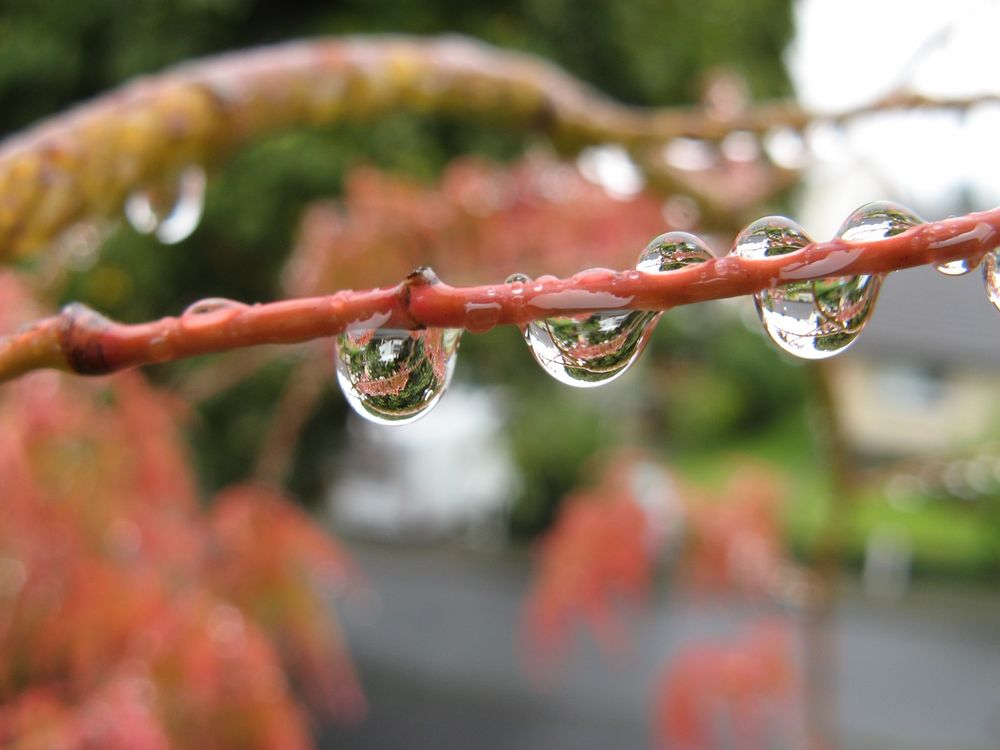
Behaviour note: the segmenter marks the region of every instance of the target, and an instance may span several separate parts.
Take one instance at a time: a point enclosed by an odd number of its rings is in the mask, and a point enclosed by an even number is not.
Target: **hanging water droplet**
[[[979,263],[979,259],[962,258],[936,265],[936,270],[941,273],[947,276],[958,276],[966,274],[973,270]]]
[[[335,353],[338,382],[350,406],[362,417],[379,424],[404,424],[414,421],[427,413],[438,401],[450,382],[453,373],[461,331],[457,329],[431,329],[419,331],[389,329],[369,330],[342,333],[337,339]]]
[[[815,281],[818,310],[830,320],[838,322],[844,329],[856,337],[871,316],[884,276],[876,274]],[[847,217],[836,234],[837,238],[856,242],[880,240],[897,235],[923,223],[922,219],[907,208],[890,201],[876,201],[860,207]],[[824,286],[832,281],[840,282],[836,294],[824,293]]]
[[[824,359],[843,351],[854,341],[870,317],[881,285],[881,277],[877,275],[856,275],[794,282],[756,293],[754,298],[758,313],[770,337],[784,350],[798,357],[808,359]],[[799,226],[782,217],[768,217],[748,226],[737,239],[733,253],[743,258],[756,259],[781,255],[801,249],[811,242]],[[849,216],[837,233],[837,237],[851,241],[870,241],[892,236],[920,223],[920,219],[896,204],[887,201],[864,205]]]
[[[983,261],[983,273],[984,281],[989,301],[1000,311],[1000,250],[995,250],[985,255]]]
[[[812,280],[782,285],[755,293],[754,298],[757,311],[767,333],[781,348],[798,357],[816,359],[827,357],[843,349],[854,337],[821,313],[816,301],[816,285]],[[790,253],[801,249],[810,243],[810,239],[798,225],[783,217],[772,216],[760,219],[747,227],[737,238],[732,253],[737,256],[752,260]],[[832,298],[836,296],[836,285],[821,284],[822,293]]]
[[[525,340],[533,356],[546,372],[559,381],[572,386],[586,388],[610,382],[623,374],[638,357],[650,336],[657,313],[626,310],[553,317],[529,323],[524,330]]]
[[[165,244],[175,244],[187,238],[197,227],[202,217],[207,176],[201,167],[193,165],[182,170],[177,176],[175,182],[169,185],[149,186],[136,190],[127,197],[124,207],[125,216],[136,231],[145,234],[154,234],[159,241]]]
[[[586,314],[552,317],[530,323],[524,329],[525,339],[533,356],[545,371],[560,382],[577,387],[593,387],[610,382],[623,374],[636,361],[648,342],[661,313],[629,310],[611,310]],[[653,239],[640,255],[636,270],[646,273],[665,273],[709,260],[713,257],[699,238],[683,232],[670,232]]]

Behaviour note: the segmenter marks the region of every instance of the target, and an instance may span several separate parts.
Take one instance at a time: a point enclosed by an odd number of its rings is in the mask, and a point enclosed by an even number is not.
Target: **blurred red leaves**
[[[127,373],[108,380],[86,381],[43,371],[6,385],[0,397],[0,507],[0,746],[7,748],[291,748],[311,746],[306,715],[289,683],[290,676],[315,711],[345,719],[359,718],[365,703],[332,615],[330,597],[355,576],[346,554],[279,492],[263,487],[233,487],[203,508],[178,435],[178,423],[187,416],[183,404],[151,388],[137,373]],[[0,326],[10,330],[31,309],[30,298],[11,275],[0,276]]]
[[[705,639],[688,644],[676,654],[662,675],[654,697],[655,711],[653,733],[658,746],[672,750],[702,750],[715,747],[727,747],[763,750],[774,747],[777,738],[787,738],[796,731],[793,725],[797,709],[798,677],[795,665],[793,633],[786,622],[766,620],[749,625],[745,631],[727,639]]]
[[[602,187],[586,180],[574,166],[534,154],[506,167],[471,158],[457,159],[446,168],[438,185],[425,186],[370,168],[357,168],[348,176],[341,201],[315,204],[304,213],[296,248],[285,271],[284,288],[290,296],[309,296],[400,281],[417,266],[430,265],[448,283],[495,283],[497,274],[571,274],[589,265],[632,267],[650,238],[667,230],[660,201],[646,193],[625,199],[614,198]]]
[[[585,492],[568,497],[556,525],[539,546],[539,567],[533,588],[528,597],[525,614],[526,640],[533,666],[543,667],[561,658],[571,628],[579,622],[589,625],[602,644],[610,651],[619,651],[625,645],[626,635],[616,617],[617,608],[623,603],[635,603],[644,599],[648,591],[650,568],[643,542],[645,526],[641,510],[626,493],[619,492],[609,496],[596,497]]]
[[[800,577],[794,565],[788,558],[784,545],[781,512],[784,495],[780,482],[774,471],[759,465],[747,465],[736,468],[716,495],[688,487],[685,504],[688,539],[678,566],[678,575],[695,593],[727,593],[767,599],[795,598],[800,592]]]
[[[610,457],[596,488],[566,497],[554,526],[538,544],[536,572],[523,609],[523,644],[531,668],[551,668],[565,656],[566,647],[578,625],[588,626],[606,651],[617,655],[629,646],[628,630],[622,626],[621,611],[646,600],[659,557],[672,547],[674,578],[699,599],[720,595],[745,597],[765,608],[796,601],[803,578],[784,550],[780,520],[782,488],[774,472],[758,465],[737,468],[717,493],[676,484],[661,466],[658,479],[650,482],[654,460],[623,451]],[[790,623],[766,617],[731,639],[698,641],[684,645],[664,667],[653,702],[655,739],[666,747],[682,750],[717,747],[764,748],[776,737],[787,738],[797,704],[799,671]]]
[[[628,644],[628,637],[617,615],[620,607],[640,605],[648,595],[655,558],[663,538],[653,509],[639,502],[630,477],[646,465],[641,457],[622,452],[612,459],[598,486],[591,490],[578,492],[564,499],[559,515],[554,525],[538,544],[536,573],[525,603],[523,615],[523,643],[530,667],[535,670],[549,668],[560,661],[572,632],[579,623],[589,626],[600,643],[611,653],[620,653]],[[665,509],[673,486],[665,484],[655,491],[662,494]]]

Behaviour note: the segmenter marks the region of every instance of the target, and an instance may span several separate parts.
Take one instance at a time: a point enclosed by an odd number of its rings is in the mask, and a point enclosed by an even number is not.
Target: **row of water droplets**
[[[338,381],[354,411],[379,424],[406,424],[426,414],[440,398],[452,378],[461,329],[434,329],[418,331],[363,328],[342,334],[336,341]],[[882,281],[882,275],[859,275],[792,282],[754,293],[755,306],[768,335],[781,349],[803,359],[824,359],[843,351],[856,339],[871,316]],[[557,381],[586,389],[608,383],[625,373],[643,351],[662,312],[609,310],[586,314],[548,317],[521,327],[532,357]],[[168,182],[136,190],[125,201],[125,216],[137,231],[153,235],[167,245],[185,240],[197,227],[203,212],[206,178],[200,166],[187,166]],[[731,254],[751,261],[797,252],[812,242],[801,227],[783,216],[768,216],[749,225],[736,238]],[[847,218],[834,237],[864,243],[890,237],[924,223],[916,214],[896,204],[884,201],[864,205]],[[670,273],[714,258],[702,240],[686,232],[668,232],[652,240],[639,257],[635,271],[648,274]],[[1000,310],[1000,250],[986,254],[983,269],[988,298]],[[959,259],[936,266],[941,273],[952,277],[974,270],[977,259]],[[514,294],[523,294],[533,280],[519,273],[506,279]],[[217,304],[210,310],[192,310],[185,316],[198,324],[222,312]]]
[[[425,415],[441,397],[452,378],[461,329],[434,329],[418,331],[367,328],[346,332],[338,337],[335,352],[338,380],[352,408],[364,418],[380,424],[405,424]],[[797,357],[814,360],[827,358],[845,350],[855,341],[872,314],[883,275],[856,275],[794,281],[754,293],[755,305],[766,332],[779,347]],[[584,314],[571,314],[536,320],[521,328],[532,356],[550,376],[565,384],[586,389],[611,382],[626,372],[643,351],[662,313],[649,311],[608,310]],[[736,238],[731,254],[751,261],[797,252],[812,242],[800,226],[785,217],[769,216],[750,224]],[[849,216],[834,236],[851,242],[868,242],[890,237],[924,223],[916,214],[892,202],[875,202],[860,208]],[[645,274],[666,274],[714,259],[704,241],[686,232],[669,232],[654,239],[640,255],[635,270]],[[986,254],[984,277],[990,301],[1000,310],[1000,250]],[[971,271],[976,262],[961,259],[937,267],[946,276]],[[506,279],[514,294],[523,294],[533,280],[519,273]]]

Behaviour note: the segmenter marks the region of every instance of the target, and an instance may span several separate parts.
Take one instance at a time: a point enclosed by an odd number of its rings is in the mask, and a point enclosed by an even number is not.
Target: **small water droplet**
[[[523,308],[526,304],[525,289],[525,285],[531,283],[532,279],[527,275],[520,273],[514,273],[507,277],[504,283],[512,287],[511,292],[510,304],[517,308]],[[522,330],[524,326],[520,326]]]
[[[985,255],[983,261],[983,276],[988,298],[991,303],[1000,311],[1000,250],[995,250]]]
[[[490,301],[481,301],[475,302],[471,301],[464,304],[464,329],[474,333],[484,333],[495,327],[502,307],[498,302]]]
[[[680,231],[673,231],[660,235],[652,240],[642,252],[635,270],[646,273],[662,273],[684,268],[690,265],[703,263],[714,258],[705,243],[695,235]]]
[[[979,263],[978,259],[962,258],[940,264],[935,267],[937,271],[947,276],[958,276],[966,274],[973,270]]]
[[[201,167],[193,165],[183,169],[172,184],[166,185],[149,186],[136,190],[127,197],[124,207],[125,216],[136,231],[145,234],[153,234],[163,244],[175,244],[189,237],[197,227],[202,217],[207,176]]]
[[[244,310],[249,308],[246,304],[233,300],[224,298],[206,298],[193,303],[186,308],[181,315],[180,321],[182,326],[189,331],[213,326],[231,319]]]
[[[335,352],[338,382],[351,408],[367,420],[380,424],[398,425],[412,422],[424,415],[437,403],[447,387],[453,374],[461,331],[457,329],[431,329],[420,331],[379,329],[343,333],[337,339]]]

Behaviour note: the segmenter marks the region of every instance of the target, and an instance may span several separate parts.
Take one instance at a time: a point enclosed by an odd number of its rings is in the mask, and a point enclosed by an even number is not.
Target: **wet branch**
[[[640,155],[676,136],[717,140],[736,130],[761,133],[777,127],[803,128],[815,120],[841,122],[881,110],[923,108],[964,109],[993,98],[942,100],[903,93],[850,111],[824,115],[807,111],[792,102],[762,103],[722,117],[701,107],[646,109],[617,104],[551,64],[530,55],[505,51],[462,37],[420,38],[386,36],[304,41],[208,58],[140,79],[0,143],[0,260],[35,253],[71,223],[92,215],[118,213],[129,190],[168,176],[191,163],[213,164],[256,137],[292,127],[375,120],[387,113],[401,110],[488,120],[508,126],[545,132],[559,148],[572,152],[592,143],[616,142]],[[659,179],[684,180],[683,175],[659,175]]]
[[[811,244],[795,253],[757,260],[728,256],[659,275],[591,268],[564,280],[548,276],[525,284],[454,287],[442,282],[429,270],[418,270],[394,287],[251,305],[227,300],[205,300],[189,307],[182,315],[134,325],[116,323],[79,304],[68,305],[59,315],[42,320],[15,335],[0,339],[0,382],[34,369],[51,367],[84,374],[103,374],[130,367],[263,344],[291,344],[336,335],[347,329],[456,327],[480,333],[497,325],[522,324],[540,318],[613,309],[666,310],[678,305],[744,295],[785,282],[883,272],[964,258],[977,260],[1000,245],[1000,208],[990,210],[919,226],[893,237],[871,242],[828,241]]]

